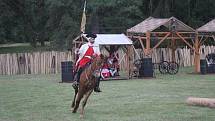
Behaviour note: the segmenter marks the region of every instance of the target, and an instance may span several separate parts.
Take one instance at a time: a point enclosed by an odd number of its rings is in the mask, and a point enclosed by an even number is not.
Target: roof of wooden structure
[[[204,25],[197,29],[198,32],[215,32],[215,19],[212,20]]]
[[[166,18],[158,18],[150,17],[146,19],[140,23],[129,29],[127,29],[127,32],[130,33],[146,33],[147,31],[151,32],[162,26],[165,26],[169,31],[171,28],[174,21],[176,31],[177,31],[194,32],[195,30],[181,21],[174,17]]]

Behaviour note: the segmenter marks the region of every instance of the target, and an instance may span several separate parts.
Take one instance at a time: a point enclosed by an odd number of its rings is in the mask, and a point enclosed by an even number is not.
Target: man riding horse
[[[100,52],[99,45],[95,43],[95,38],[98,36],[95,34],[87,34],[86,36],[89,40],[89,42],[85,44],[83,44],[80,48],[77,53],[78,55],[78,59],[75,66],[76,66],[75,72],[74,81],[72,86],[75,88],[78,88],[80,77],[81,74],[86,67],[89,66],[93,58],[99,56],[100,54]],[[95,92],[101,92],[101,91],[99,87],[100,79],[100,77],[98,77],[96,83],[96,87],[94,89]]]

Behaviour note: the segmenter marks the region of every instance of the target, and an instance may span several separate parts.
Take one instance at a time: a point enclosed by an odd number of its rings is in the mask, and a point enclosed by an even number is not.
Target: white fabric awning
[[[97,36],[96,40],[95,38],[95,43],[99,44],[100,45],[129,45],[133,44],[132,42],[126,35],[122,34],[96,34]],[[86,34],[84,34],[85,39],[86,38]]]

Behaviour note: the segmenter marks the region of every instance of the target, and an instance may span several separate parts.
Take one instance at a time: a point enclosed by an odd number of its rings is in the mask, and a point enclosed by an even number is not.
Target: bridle
[[[100,77],[95,75],[97,74],[95,73],[99,73],[100,76],[101,72],[101,68],[95,70],[94,71],[92,74],[94,77]],[[86,79],[89,84],[91,84],[89,78],[89,77],[86,70],[85,69],[85,73],[84,71]],[[89,69],[91,71],[93,71],[92,67],[92,63],[88,66],[90,66]],[[101,64],[98,64],[98,63],[94,61],[96,64],[95,66],[97,67]],[[93,60],[95,59],[91,59],[91,63]],[[102,64],[102,66],[103,66],[103,65]]]

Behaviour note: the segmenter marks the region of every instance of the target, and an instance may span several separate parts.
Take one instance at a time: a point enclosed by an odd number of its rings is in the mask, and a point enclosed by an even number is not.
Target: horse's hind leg
[[[80,89],[78,92],[78,95],[75,101],[75,105],[73,111],[73,113],[76,113],[79,106],[81,100],[83,96],[83,92],[80,92]]]
[[[78,92],[78,89],[75,89],[75,93],[74,98],[72,103],[71,108],[74,108],[75,104],[75,100]]]
[[[80,114],[81,114],[81,117],[83,117],[84,113],[84,108],[87,102],[87,101],[93,90],[89,90],[85,95],[84,97],[85,97],[82,103],[82,106]]]

